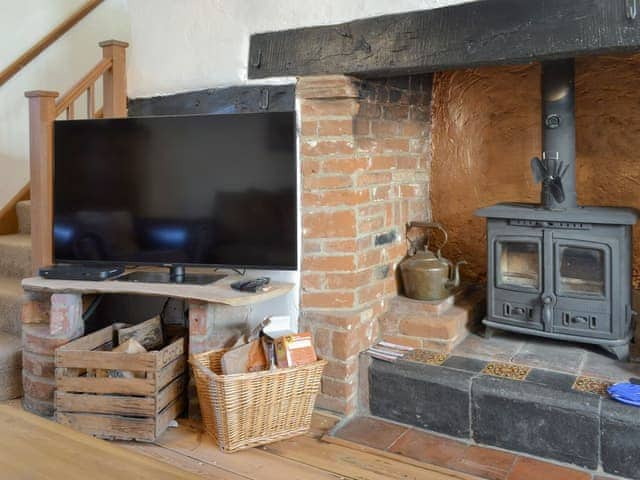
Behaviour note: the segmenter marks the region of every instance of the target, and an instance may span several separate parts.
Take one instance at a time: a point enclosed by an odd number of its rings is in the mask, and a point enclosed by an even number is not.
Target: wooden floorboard
[[[242,476],[226,470],[217,466],[206,463],[183,454],[178,453],[158,445],[150,444],[134,443],[132,442],[122,446],[132,451],[172,465],[182,470],[204,477],[209,480],[246,480],[251,477]]]
[[[387,458],[374,454],[320,441],[306,436],[302,436],[268,445],[263,447],[266,451],[278,456],[334,473],[338,475],[356,479],[369,480],[447,480],[465,478],[465,475],[451,474],[451,475]]]
[[[170,429],[155,444],[143,446],[133,443],[119,442],[123,446],[205,477],[215,479],[222,478],[256,480],[332,480],[340,479],[353,480],[453,480],[477,478],[455,472],[450,473],[438,467],[420,466],[396,460],[370,452],[324,442],[320,439],[339,421],[339,417],[318,412],[314,415],[310,432],[302,436],[231,454],[222,453],[208,436],[202,432],[199,424],[188,420],[181,420],[179,428]]]
[[[33,464],[25,461],[20,475],[14,478],[36,479],[45,478],[70,480],[76,478],[91,478],[85,475],[95,474],[95,468],[84,449],[83,438],[87,442],[96,442],[115,452],[113,460],[117,461],[118,451],[122,449],[140,456],[139,463],[154,460],[167,464],[167,471],[160,473],[152,468],[148,473],[157,475],[158,480],[170,472],[183,471],[185,476],[193,475],[211,480],[447,480],[456,480],[473,478],[456,472],[449,472],[438,467],[420,466],[378,455],[373,452],[325,442],[321,439],[341,418],[326,413],[316,412],[313,417],[310,431],[306,435],[231,454],[222,453],[211,438],[201,430],[200,424],[183,418],[178,428],[171,428],[154,443],[118,442],[101,442],[79,433],[68,431],[75,441],[75,452],[65,452],[63,458],[50,442],[41,443],[38,439],[31,439],[26,425],[14,429],[15,441],[1,442],[5,458],[21,458],[20,442],[27,442],[46,458],[46,462]],[[19,410],[21,406],[20,401],[12,401],[4,404]],[[78,459],[78,463],[69,461],[66,457]],[[49,471],[55,471],[58,476],[50,476]],[[111,462],[111,459],[102,458],[101,461]],[[120,470],[118,464],[112,473]]]

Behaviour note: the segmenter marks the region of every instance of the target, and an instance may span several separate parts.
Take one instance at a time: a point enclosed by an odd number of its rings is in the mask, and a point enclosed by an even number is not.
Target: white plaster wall
[[[28,182],[28,104],[23,92],[37,89],[58,91],[62,94],[83,76],[100,60],[102,53],[98,45],[100,41],[112,38],[130,42],[130,27],[126,0],[107,0],[92,12],[9,81],[0,87],[0,206],[2,206]],[[85,0],[0,0],[0,70],[7,66],[83,4]]]
[[[253,33],[342,22],[358,18],[408,11],[435,8],[471,0],[219,0],[129,0],[132,31],[132,40],[128,73],[130,98],[169,94],[184,91],[247,83],[247,61],[250,35]],[[292,78],[279,81],[292,82]]]
[[[128,93],[131,98],[165,95],[185,91],[249,83],[247,76],[247,61],[250,35],[253,33],[343,22],[358,18],[408,11],[435,8],[471,0],[335,0],[129,0],[132,36],[128,66]],[[274,280],[293,282],[298,286],[286,297],[272,300],[254,307],[251,318],[253,324],[269,315],[291,315],[295,327],[298,326],[300,272],[250,271],[248,276],[268,275]],[[274,82],[281,83],[293,83],[293,78],[257,80],[256,83]]]

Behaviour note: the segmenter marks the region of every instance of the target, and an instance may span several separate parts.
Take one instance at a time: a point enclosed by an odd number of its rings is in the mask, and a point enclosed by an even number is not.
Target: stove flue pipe
[[[542,131],[543,161],[551,166],[555,166],[558,172],[564,172],[561,179],[564,192],[564,200],[560,202],[550,193],[548,185],[543,184],[541,196],[542,207],[549,209],[560,210],[577,207],[576,184],[575,118],[574,59],[543,62],[542,67],[541,87],[542,95]]]

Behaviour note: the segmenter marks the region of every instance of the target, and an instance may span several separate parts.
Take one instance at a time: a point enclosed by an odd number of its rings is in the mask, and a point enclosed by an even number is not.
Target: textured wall
[[[249,39],[252,33],[281,30],[309,26],[333,24],[360,18],[408,11],[437,8],[470,0],[345,0],[191,0],[187,2],[171,0],[129,0],[132,35],[128,73],[129,96],[133,98],[247,83],[247,66]]]
[[[434,79],[432,144],[433,150],[431,191],[434,218],[442,222],[449,231],[452,243],[444,252],[453,259],[464,258],[472,263],[466,270],[467,277],[482,277],[486,270],[485,220],[473,216],[474,209],[501,201],[539,201],[539,187],[533,183],[529,168],[529,158],[541,154],[539,64],[523,66],[487,68],[439,73]],[[579,204],[627,206],[640,207],[640,108],[640,55],[588,57],[576,60],[577,190]],[[640,265],[640,241],[636,240],[634,250],[636,268]]]

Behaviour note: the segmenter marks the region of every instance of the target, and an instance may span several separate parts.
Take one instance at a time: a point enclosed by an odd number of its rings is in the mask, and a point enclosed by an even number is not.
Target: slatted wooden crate
[[[161,350],[142,353],[128,353],[112,352],[114,333],[120,325],[116,324],[71,342],[57,349],[55,357],[56,378],[55,408],[57,421],[88,434],[107,439],[154,441],[185,408],[186,369],[185,346],[184,337],[175,340]],[[88,376],[87,372],[97,369],[139,373],[137,378],[101,378]]]

